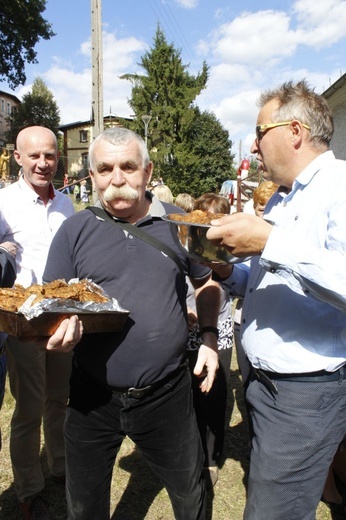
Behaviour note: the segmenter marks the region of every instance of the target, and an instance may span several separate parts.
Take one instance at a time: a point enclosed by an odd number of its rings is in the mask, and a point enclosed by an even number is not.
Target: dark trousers
[[[203,454],[192,402],[190,373],[186,368],[152,395],[142,399],[125,397],[90,384],[74,372],[71,382],[71,398],[65,426],[68,520],[108,520],[110,516],[110,489],[114,462],[123,440],[126,435],[137,445],[153,471],[168,491],[176,519],[183,520],[205,519],[206,511],[205,483],[202,476]]]
[[[6,376],[7,371],[6,360],[6,356],[4,352],[1,352],[1,348],[0,350],[0,410],[2,405],[4,397],[5,392]]]
[[[275,380],[278,391],[275,395],[261,382],[255,379],[249,383],[246,396],[250,403],[254,435],[252,441],[252,446],[247,501],[244,520],[315,520],[315,512],[321,497],[328,470],[335,453],[346,432],[346,379],[339,382],[299,382]]]
[[[192,383],[194,404],[198,426],[200,432],[205,458],[204,467],[218,466],[223,449],[225,432],[225,419],[227,403],[228,387],[230,376],[230,366],[231,362],[232,348],[218,350],[219,360],[219,368],[213,386],[208,394],[202,393],[199,387],[200,380],[192,374]],[[188,351],[191,373],[197,361],[198,350]]]
[[[6,358],[5,353],[2,353],[0,347],[0,409],[1,409],[4,397],[5,390],[6,376],[7,369],[6,368]],[[2,446],[1,430],[0,431],[0,451]]]

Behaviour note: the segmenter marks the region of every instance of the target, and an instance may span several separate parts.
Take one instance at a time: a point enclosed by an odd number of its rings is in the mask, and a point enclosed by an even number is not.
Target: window
[[[82,130],[78,133],[80,133],[80,142],[83,143],[84,143],[88,142],[88,132],[86,130]]]
[[[87,172],[88,168],[88,154],[82,154],[82,163],[83,167]]]
[[[7,103],[7,114],[10,115],[11,115],[11,105],[8,101]]]
[[[1,99],[1,111],[4,112],[5,112],[5,103],[4,99]]]

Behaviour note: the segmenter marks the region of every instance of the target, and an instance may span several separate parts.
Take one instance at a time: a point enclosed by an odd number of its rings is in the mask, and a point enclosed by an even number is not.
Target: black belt
[[[137,399],[142,399],[148,396],[153,394],[156,390],[163,386],[171,380],[176,376],[184,369],[188,368],[188,361],[186,360],[176,369],[161,380],[141,388],[129,387],[131,388],[125,388],[109,387],[112,393],[119,395],[122,397],[129,397]]]
[[[254,368],[253,369],[254,376],[269,388],[273,393],[278,393],[277,387],[273,382],[273,380],[297,382],[307,382],[311,383],[318,382],[327,382],[340,381],[346,378],[346,370],[344,364],[341,368],[334,372],[328,372],[324,370],[308,373],[280,373]]]

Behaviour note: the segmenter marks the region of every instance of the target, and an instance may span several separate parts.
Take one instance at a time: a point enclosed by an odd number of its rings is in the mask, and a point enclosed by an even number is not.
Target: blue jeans
[[[206,513],[206,502],[205,485],[202,475],[203,461],[204,457],[193,408],[190,375],[188,369],[183,370],[171,380],[151,395],[142,399],[126,397],[98,386],[74,368],[71,381],[71,397],[65,425],[66,467],[68,516],[68,520],[108,520],[110,516],[110,489],[114,462],[126,434],[137,445],[153,471],[166,488],[170,497],[176,520],[204,520]]]

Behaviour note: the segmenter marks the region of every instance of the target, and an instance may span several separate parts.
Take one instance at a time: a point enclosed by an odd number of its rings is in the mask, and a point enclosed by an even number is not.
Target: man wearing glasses
[[[267,204],[263,219],[252,215],[237,213],[214,222],[207,235],[210,240],[221,241],[235,256],[253,256],[249,270],[241,264],[216,268],[218,279],[229,288],[231,294],[244,296],[242,320],[242,343],[253,368],[253,375],[247,391],[247,398],[252,411],[253,436],[247,502],[244,516],[245,520],[313,520],[322,492],[330,463],[346,432],[346,247],[345,221],[346,217],[346,163],[335,158],[329,146],[333,131],[332,113],[325,99],[314,92],[305,81],[284,83],[280,88],[261,94],[255,139],[251,151],[256,157],[265,178],[281,186]]]

